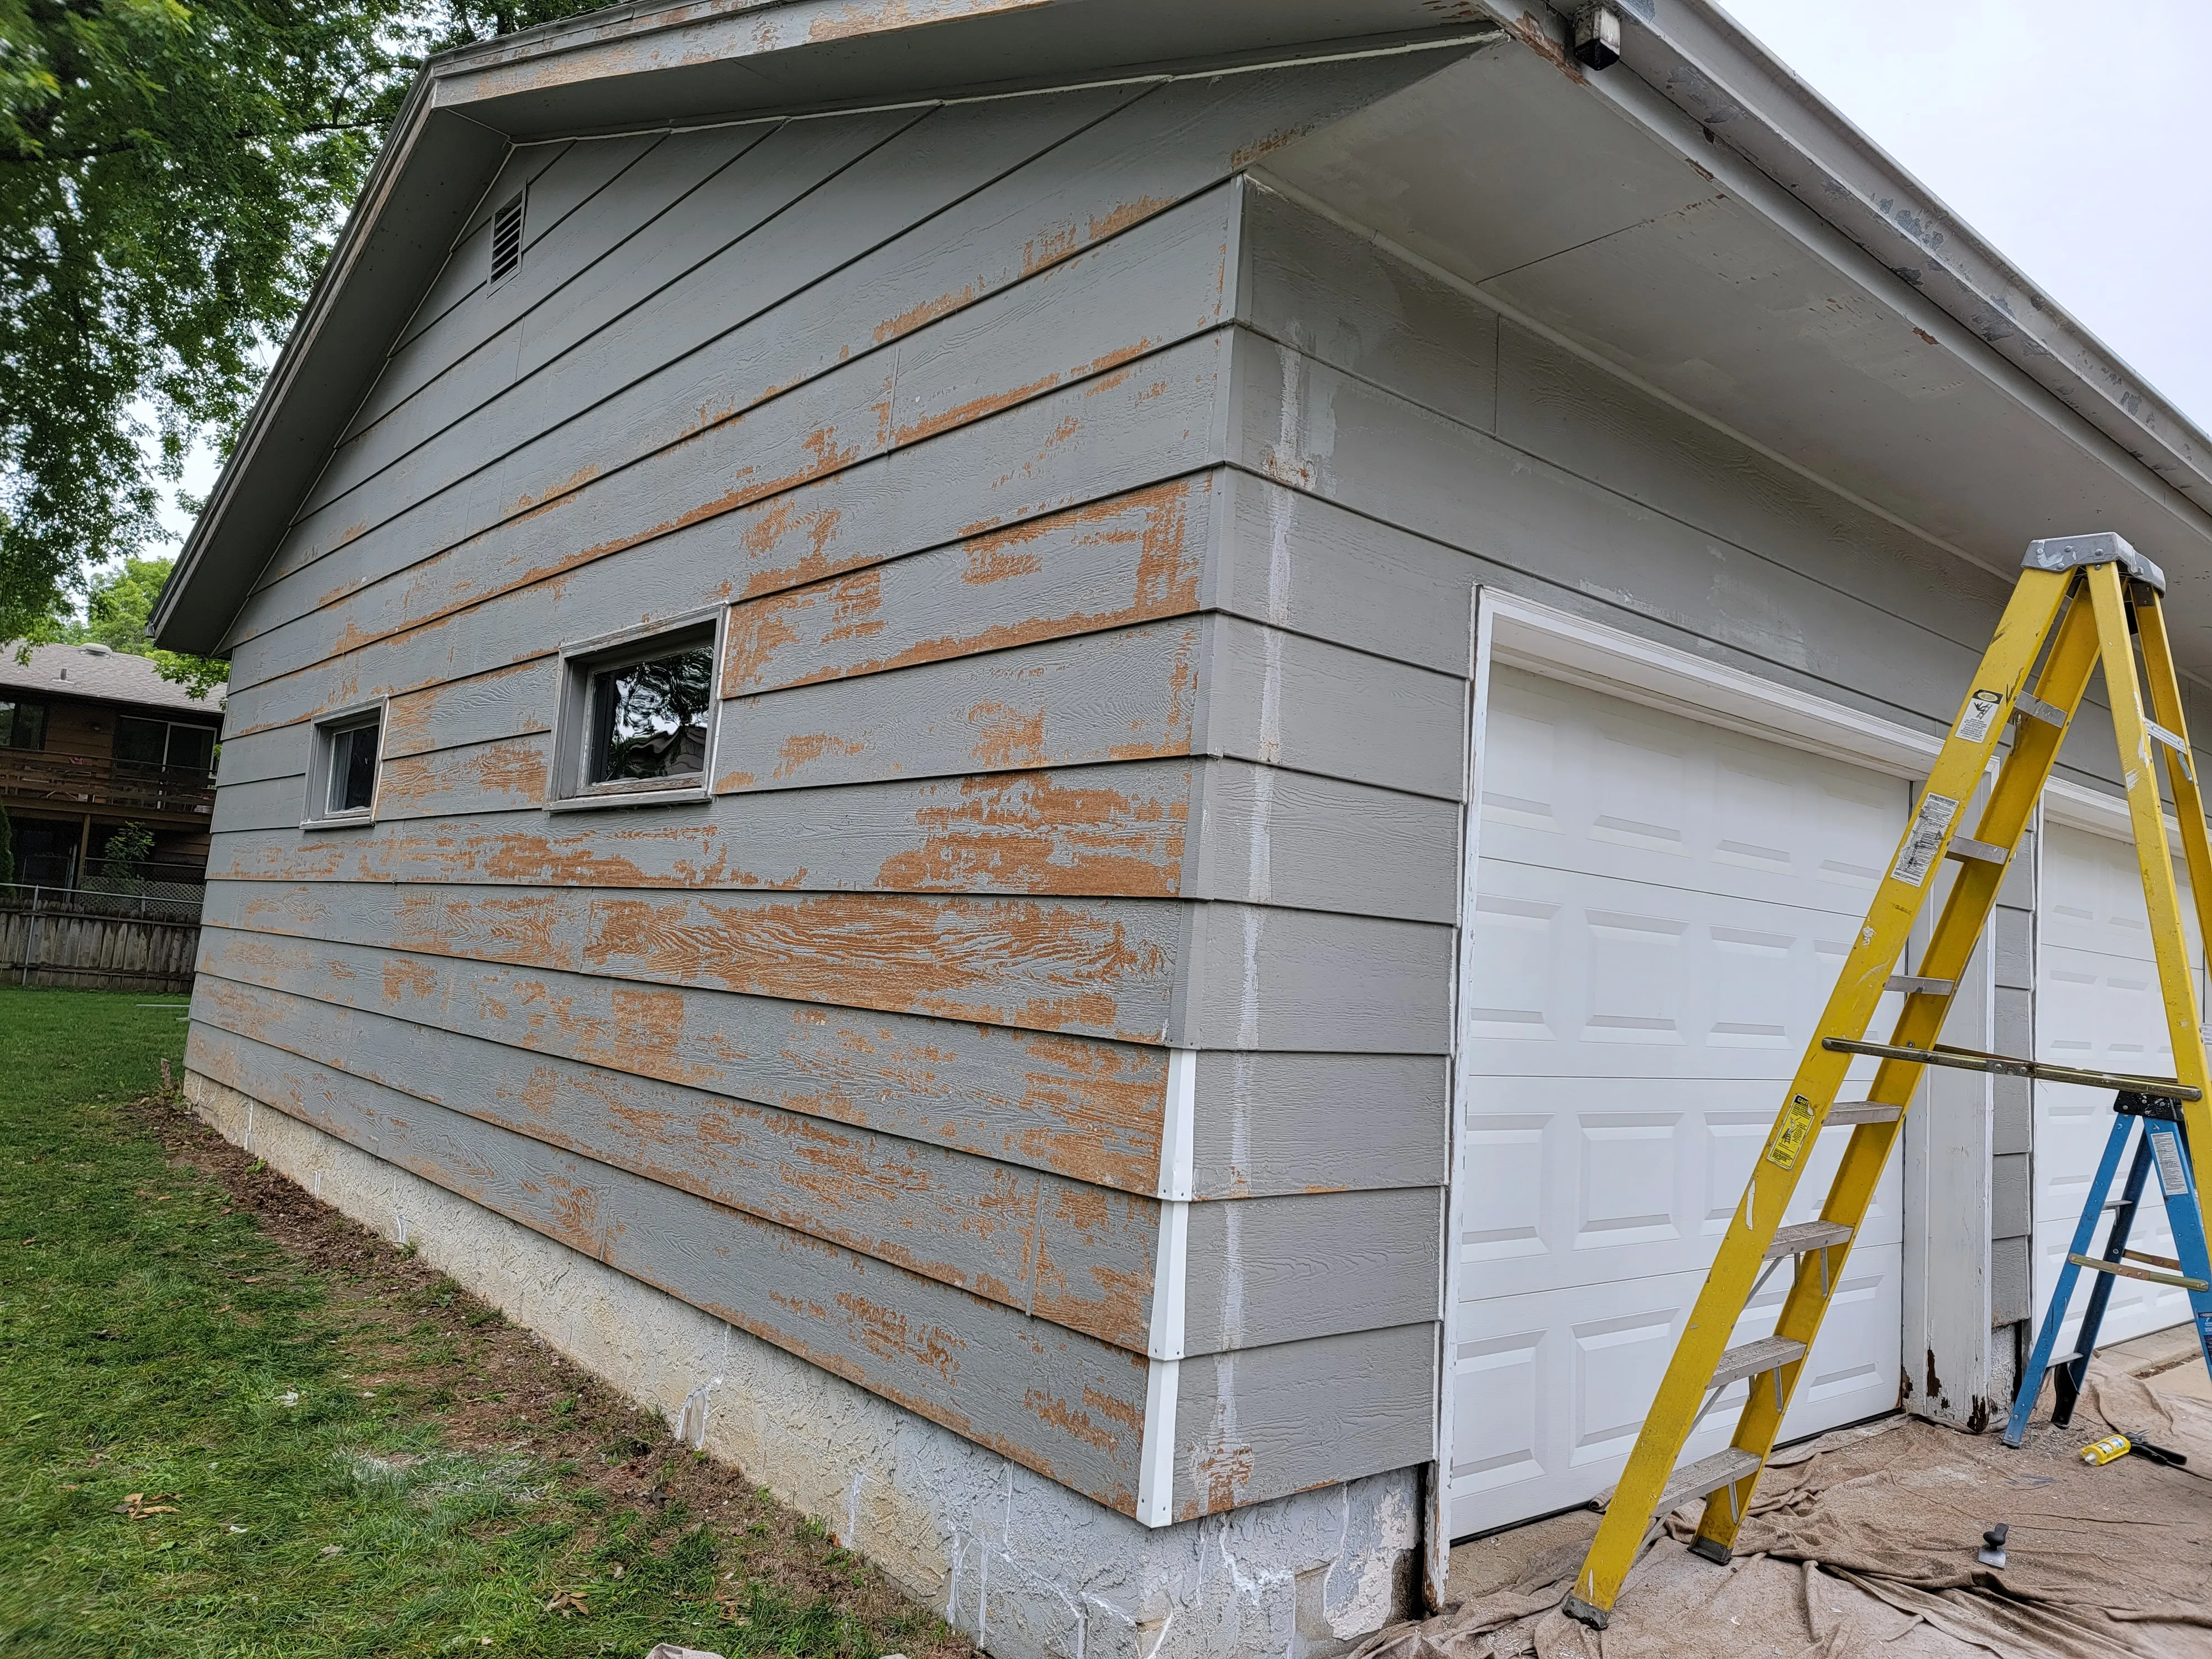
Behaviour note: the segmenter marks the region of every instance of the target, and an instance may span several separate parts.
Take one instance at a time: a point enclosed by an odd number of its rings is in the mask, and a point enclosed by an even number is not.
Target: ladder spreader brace
[[[1916,1087],[1928,1066],[1955,1066],[2155,1095],[2181,1103],[2196,1194],[2212,1188],[2212,1121],[2206,1059],[2158,781],[2162,770],[2173,803],[2203,937],[2212,939],[2212,854],[2163,614],[2164,574],[2117,535],[2107,532],[2032,542],[2013,593],[1845,962],[1717,1252],[1564,1611],[1602,1629],[1654,1519],[1694,1496],[1708,1498],[1691,1549],[1711,1560],[1726,1561]],[[2124,1077],[1936,1045],[1954,994],[2047,781],[2063,734],[2102,665],[2178,1077]],[[1781,1227],[1814,1141],[1824,1130],[1847,1127],[1851,1134],[1817,1222]],[[1728,1385],[1750,1383],[1731,1443],[1725,1450],[1677,1469],[1683,1446]],[[1784,1259],[1795,1276],[1771,1335],[1730,1349],[1728,1341],[1758,1285]],[[1915,975],[1894,973],[1944,858],[1957,872]],[[1906,999],[1887,1044],[1864,1040],[1881,996],[1894,989]],[[1881,1060],[1864,1101],[1838,1102],[1850,1066],[1861,1054]],[[2012,731],[1972,836],[1959,821]]]

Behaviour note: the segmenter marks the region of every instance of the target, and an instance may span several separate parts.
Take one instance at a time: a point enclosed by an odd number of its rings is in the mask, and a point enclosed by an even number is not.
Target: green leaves
[[[47,636],[94,566],[139,551],[158,537],[156,480],[175,478],[198,437],[227,446],[313,281],[426,47],[453,46],[590,8],[581,0],[546,0],[497,8],[395,0],[0,0],[0,639]]]

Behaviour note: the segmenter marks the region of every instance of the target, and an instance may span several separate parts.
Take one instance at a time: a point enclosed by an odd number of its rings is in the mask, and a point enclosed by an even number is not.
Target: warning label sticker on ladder
[[[2000,691],[1984,689],[1976,690],[1968,702],[1955,729],[1956,738],[1967,742],[1978,743],[1985,738],[1996,715],[2003,706],[2004,699]]]
[[[1916,888],[1922,885],[1928,872],[1940,855],[1943,842],[1960,806],[1959,799],[1931,793],[1923,794],[1891,873],[1893,878]]]
[[[1793,1094],[1778,1127],[1773,1144],[1766,1156],[1770,1162],[1784,1170],[1792,1169],[1813,1131],[1814,1109],[1811,1102],[1802,1094]]]
[[[2166,1195],[2177,1196],[2185,1194],[2189,1191],[2187,1179],[2182,1166],[2176,1137],[2170,1133],[2152,1133],[2151,1142],[2163,1192]]]

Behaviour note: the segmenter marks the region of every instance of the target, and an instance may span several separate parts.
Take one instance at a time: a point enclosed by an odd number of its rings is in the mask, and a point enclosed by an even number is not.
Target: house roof
[[[16,643],[0,644],[0,699],[29,693],[46,697],[75,697],[172,714],[180,713],[213,718],[221,716],[225,687],[214,687],[206,698],[192,698],[182,685],[161,678],[155,661],[146,657],[116,652],[104,646],[49,645],[32,647],[28,663],[18,663]]]
[[[1709,0],[1624,0],[1624,61],[1586,72],[1565,53],[1563,15],[1531,0],[766,0],[623,5],[434,59],[420,78],[191,538],[155,620],[162,644],[201,652],[216,647],[396,337],[515,143],[556,136],[979,94],[1085,79],[1457,40],[1492,45],[1387,102],[1267,158],[1267,176],[1469,287],[1512,315],[1966,559],[2009,570],[2034,535],[2118,529],[2179,575],[2212,572],[2212,441]],[[2212,641],[2212,580],[2176,602],[2178,636]],[[2212,646],[2185,647],[2186,669],[2212,676]]]

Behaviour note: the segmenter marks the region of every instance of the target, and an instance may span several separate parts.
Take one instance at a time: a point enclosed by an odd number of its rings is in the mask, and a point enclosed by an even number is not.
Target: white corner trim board
[[[1176,1395],[1184,1345],[1189,1209],[1194,1179],[1194,1117],[1197,1054],[1194,1049],[1169,1050],[1158,1190],[1161,1205],[1149,1334],[1146,1416],[1140,1453],[1137,1519],[1148,1528],[1164,1527],[1172,1523]]]

